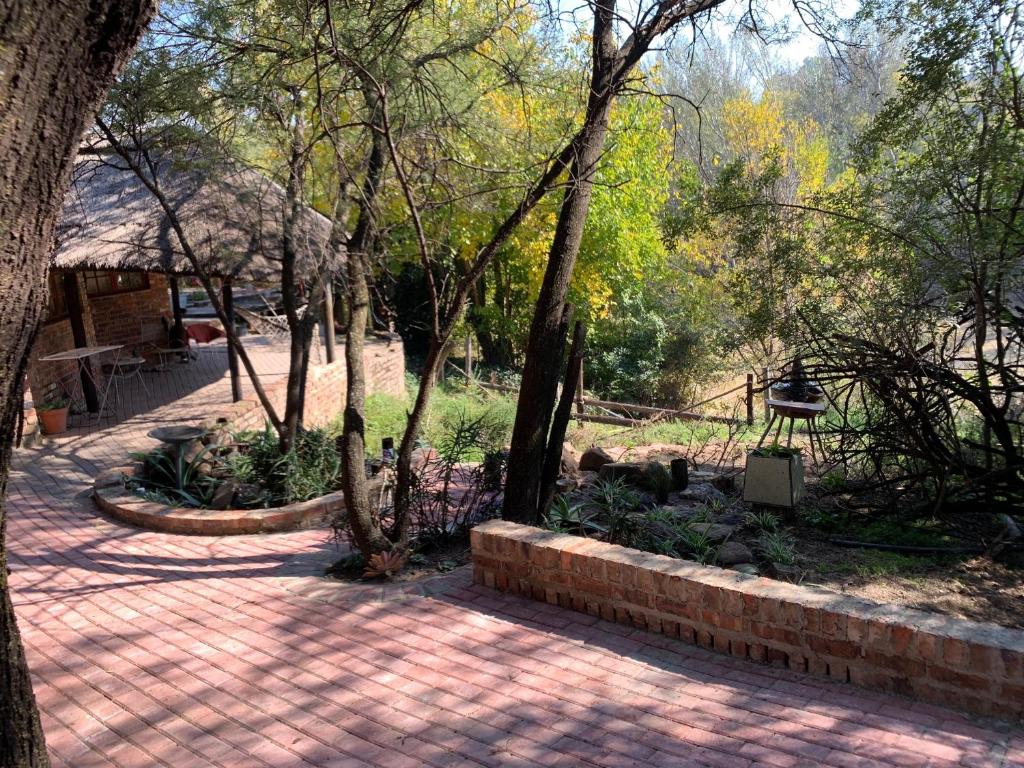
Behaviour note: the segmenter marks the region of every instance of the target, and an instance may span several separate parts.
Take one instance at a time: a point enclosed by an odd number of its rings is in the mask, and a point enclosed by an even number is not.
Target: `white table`
[[[85,400],[82,388],[83,377],[87,377],[92,384],[95,392],[99,395],[99,390],[103,389],[100,408],[98,414],[102,413],[103,405],[106,401],[107,389],[109,389],[109,380],[105,388],[98,386],[89,363],[90,358],[113,352],[115,366],[123,345],[108,345],[104,346],[78,347],[38,358],[42,362],[76,361],[79,374],[74,383],[72,392],[68,394],[72,402],[81,402]]]

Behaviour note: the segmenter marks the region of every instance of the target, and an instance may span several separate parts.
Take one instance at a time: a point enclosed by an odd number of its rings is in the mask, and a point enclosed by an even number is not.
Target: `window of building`
[[[147,289],[149,285],[148,275],[143,272],[125,272],[109,270],[102,271],[84,271],[84,278],[87,296],[94,297]]]
[[[48,274],[48,287],[49,291],[46,321],[55,321],[67,317],[68,313],[63,282],[64,273],[51,270]]]

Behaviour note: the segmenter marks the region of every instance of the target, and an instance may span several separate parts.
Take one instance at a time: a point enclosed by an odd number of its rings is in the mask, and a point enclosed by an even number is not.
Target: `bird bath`
[[[199,427],[183,426],[157,427],[148,433],[150,437],[172,447],[174,451],[176,460],[176,482],[178,491],[183,491],[183,463],[184,449],[186,445],[200,438],[205,434],[205,430]]]

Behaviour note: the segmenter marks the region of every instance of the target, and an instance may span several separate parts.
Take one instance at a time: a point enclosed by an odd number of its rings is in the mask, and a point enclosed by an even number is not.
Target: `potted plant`
[[[67,425],[69,409],[69,400],[61,398],[35,406],[43,434],[50,435],[64,433],[67,429]]]
[[[773,445],[755,449],[749,452],[747,457],[743,496],[744,501],[757,504],[788,508],[794,508],[804,496],[803,464],[800,449],[773,444]]]

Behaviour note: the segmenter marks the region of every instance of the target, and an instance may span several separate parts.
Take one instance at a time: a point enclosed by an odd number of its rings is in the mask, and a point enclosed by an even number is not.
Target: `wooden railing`
[[[747,373],[744,382],[727,390],[720,392],[682,409],[673,409],[600,399],[586,396],[583,384],[582,368],[576,386],[576,412],[573,416],[574,420],[631,427],[639,427],[662,421],[707,421],[726,424],[753,424],[755,420],[755,397],[766,392],[771,383],[768,369],[763,369],[760,384],[755,384],[755,373]],[[518,395],[518,388],[497,382],[492,376],[491,381],[482,381],[474,375],[474,350],[471,342],[467,337],[465,349],[465,367],[460,367],[450,360],[446,362],[465,379],[467,386],[477,386],[486,390]],[[702,413],[696,409],[743,391],[744,417]],[[587,412],[587,408],[599,410],[605,413]]]

